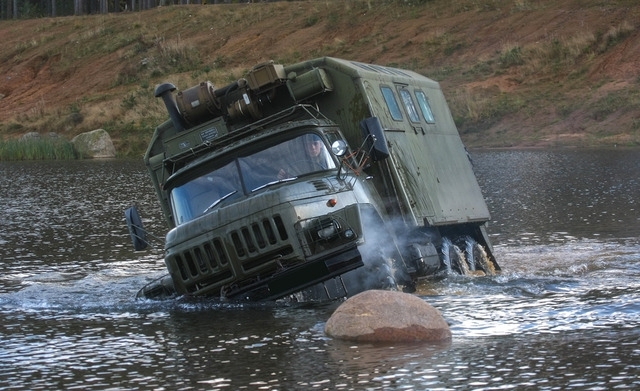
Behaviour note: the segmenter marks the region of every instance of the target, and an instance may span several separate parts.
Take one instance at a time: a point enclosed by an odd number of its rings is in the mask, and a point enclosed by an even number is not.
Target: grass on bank
[[[69,160],[78,159],[79,157],[72,144],[66,140],[59,138],[33,138],[24,140],[0,140],[0,161],[33,160]]]
[[[55,101],[42,99],[30,109],[7,121],[0,122],[0,134],[14,138],[28,132],[40,132],[44,129],[69,136],[101,128],[111,135],[119,156],[141,156],[156,126],[168,118],[161,101],[154,97],[153,90],[157,83],[171,81],[181,90],[208,79],[220,87],[246,75],[244,51],[217,52],[242,31],[283,14],[288,15],[287,22],[301,29],[313,27],[322,32],[346,31],[363,24],[372,23],[386,15],[392,15],[395,20],[443,17],[459,13],[503,12],[508,13],[543,11],[547,3],[527,0],[457,0],[453,2],[430,0],[367,0],[327,1],[292,6],[286,2],[238,7],[213,7],[179,6],[163,7],[145,12],[44,19],[38,24],[34,34],[1,52],[0,60],[11,63],[37,57],[53,78],[64,80],[98,57],[118,57],[117,73],[109,76],[99,91],[89,91],[70,105],[62,106]],[[635,22],[623,20],[603,31],[587,27],[569,36],[553,35],[534,43],[505,41],[500,49],[474,60],[458,63],[446,60],[474,45],[472,38],[460,33],[457,29],[437,28],[430,35],[406,43],[400,54],[416,53],[395,63],[380,64],[411,69],[449,85],[446,93],[452,113],[462,134],[488,130],[505,117],[524,113],[534,118],[545,108],[540,102],[555,101],[558,121],[593,105],[598,106],[593,121],[599,122],[633,107],[638,102],[592,96],[568,102],[567,90],[583,88],[592,60],[625,40],[636,28]],[[349,58],[355,53],[377,49],[381,54],[393,50],[395,33],[385,28],[353,41],[343,34],[327,41],[317,48],[293,47],[280,53],[274,61],[286,64],[324,55]],[[507,76],[517,87],[507,91],[468,87],[471,81],[478,82]],[[563,86],[549,80],[563,80]],[[206,39],[200,34],[208,31]]]

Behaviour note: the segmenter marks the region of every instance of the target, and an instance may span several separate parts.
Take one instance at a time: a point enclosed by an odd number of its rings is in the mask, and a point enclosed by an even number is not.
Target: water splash
[[[494,263],[490,260],[486,252],[484,247],[476,243],[474,250],[472,253],[476,263],[480,268],[480,269],[484,271],[486,275],[496,275],[497,273]]]
[[[451,249],[453,252],[453,260],[458,266],[460,274],[464,275],[468,275],[472,274],[470,271],[469,266],[466,260],[466,255],[455,243]]]
[[[443,241],[441,249],[442,253],[442,260],[445,266],[446,275],[447,274],[451,274],[452,272],[451,260],[449,254],[449,250],[451,245],[452,245],[451,241],[447,238],[444,238]]]

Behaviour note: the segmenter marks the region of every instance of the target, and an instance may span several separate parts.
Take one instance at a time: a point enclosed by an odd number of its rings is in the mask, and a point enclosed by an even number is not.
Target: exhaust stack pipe
[[[169,83],[164,83],[157,86],[155,90],[155,98],[161,97],[166,107],[174,126],[178,132],[184,131],[186,127],[183,118],[178,109],[177,104],[172,93],[176,88],[173,84]]]

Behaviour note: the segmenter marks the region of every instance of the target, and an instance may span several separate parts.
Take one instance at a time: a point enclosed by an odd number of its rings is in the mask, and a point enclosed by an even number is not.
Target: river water
[[[33,162],[0,162],[0,265],[0,390],[108,389],[307,390],[547,389],[620,389],[640,387],[640,150],[613,149],[609,150],[516,150],[471,152],[476,172],[493,216],[489,230],[503,273],[490,277],[452,276],[441,281],[420,284],[416,294],[440,310],[451,326],[454,339],[448,344],[361,344],[334,340],[323,334],[324,324],[340,303],[318,305],[217,303],[210,300],[136,301],[133,296],[142,285],[164,273],[161,245],[147,252],[133,252],[122,211],[136,202],[148,231],[164,236],[164,225],[142,163],[127,161]]]

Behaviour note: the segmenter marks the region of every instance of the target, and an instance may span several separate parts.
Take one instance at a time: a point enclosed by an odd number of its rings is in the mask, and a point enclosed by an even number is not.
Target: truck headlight
[[[339,230],[339,226],[337,222],[338,221],[332,220],[330,224],[327,226],[323,228],[318,231],[317,232],[318,237],[325,240],[330,240],[335,238],[336,237]]]
[[[354,238],[355,236],[355,232],[351,229],[349,228],[344,231],[344,237],[349,240]]]
[[[299,239],[307,256],[318,254],[336,247],[344,245],[357,239],[357,234],[343,219],[337,216],[326,215],[321,217],[302,220],[296,224]]]

